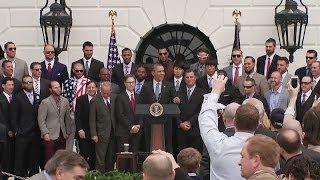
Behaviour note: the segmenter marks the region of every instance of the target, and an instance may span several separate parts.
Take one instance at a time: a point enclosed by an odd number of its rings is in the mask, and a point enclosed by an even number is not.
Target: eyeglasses
[[[236,54],[232,55],[232,57],[233,57],[236,58],[234,57],[240,58],[242,56],[240,55],[234,55]]]
[[[243,85],[244,88],[248,89],[253,87],[255,85],[247,86]]]
[[[206,58],[209,56],[207,55],[203,56],[197,55],[198,58],[203,58],[201,59]]]
[[[301,82],[301,84],[307,85],[313,82]]]
[[[41,71],[42,69],[43,68],[40,68],[36,69],[33,70],[37,71]]]
[[[312,57],[306,56],[306,59],[313,59],[315,57]]]
[[[159,56],[166,55],[167,55],[167,52],[163,52],[165,53],[159,53]]]
[[[22,83],[27,84],[33,84],[33,82],[31,81],[25,81]]]
[[[48,54],[55,54],[55,52],[53,51],[48,51],[44,53]]]
[[[84,72],[84,70],[73,70],[76,72]]]
[[[134,84],[136,82],[133,81],[129,81],[131,82],[124,82],[130,84]]]
[[[12,50],[16,51],[16,48],[8,48],[9,51],[14,51]]]

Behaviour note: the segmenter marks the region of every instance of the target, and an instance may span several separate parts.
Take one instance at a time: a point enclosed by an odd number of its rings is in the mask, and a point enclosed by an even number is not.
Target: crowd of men
[[[115,66],[112,71],[104,67],[104,63],[93,58],[93,44],[87,41],[83,43],[83,58],[72,63],[70,77],[66,65],[54,60],[55,54],[53,46],[47,44],[43,50],[44,58],[43,62],[31,62],[30,73],[26,62],[16,57],[17,48],[13,42],[7,42],[4,46],[6,57],[0,61],[1,68],[0,73],[0,134],[7,134],[0,139],[1,170],[10,173],[25,177],[29,177],[39,172],[59,149],[73,150],[75,139],[79,154],[87,161],[90,169],[96,169],[102,172],[113,170],[116,152],[124,152],[124,144],[128,144],[131,152],[150,151],[152,121],[135,114],[136,104],[150,104],[157,102],[164,104],[176,104],[180,110],[180,115],[176,118],[160,117],[159,121],[164,127],[165,135],[164,139],[166,151],[176,156],[183,149],[191,147],[202,153],[200,172],[204,179],[254,179],[254,176],[267,175],[267,177],[277,178],[275,168],[278,174],[288,173],[287,164],[298,155],[305,154],[313,160],[320,162],[320,154],[301,145],[304,140],[304,133],[302,127],[304,114],[313,106],[320,93],[320,63],[315,50],[308,50],[306,54],[306,66],[296,70],[295,75],[299,77],[301,86],[291,87],[292,75],[288,72],[289,60],[276,54],[276,41],[270,37],[265,44],[266,54],[256,59],[251,56],[243,56],[242,49],[232,49],[232,64],[219,70],[216,62],[210,56],[210,52],[205,48],[199,48],[197,52],[197,62],[186,69],[184,62],[169,59],[170,51],[164,47],[158,47],[159,61],[150,65],[151,71],[144,65],[138,65],[132,62],[132,51],[126,47],[122,51],[122,63]],[[320,140],[316,138],[312,145],[316,146],[320,144]],[[282,112],[282,118],[276,122],[278,112]],[[280,153],[285,163],[279,166]]]

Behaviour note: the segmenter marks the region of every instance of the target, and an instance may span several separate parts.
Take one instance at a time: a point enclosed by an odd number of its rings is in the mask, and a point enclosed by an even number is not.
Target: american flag
[[[111,32],[109,47],[108,57],[107,66],[108,70],[109,68],[110,74],[112,74],[112,70],[116,64],[120,64],[121,62],[119,56],[117,45],[116,41],[115,32],[113,29]]]

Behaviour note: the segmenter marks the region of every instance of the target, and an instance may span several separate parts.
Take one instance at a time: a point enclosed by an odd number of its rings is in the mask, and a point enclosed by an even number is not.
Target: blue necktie
[[[160,83],[158,82],[157,81],[156,86],[155,92],[156,100],[158,100],[160,92]]]

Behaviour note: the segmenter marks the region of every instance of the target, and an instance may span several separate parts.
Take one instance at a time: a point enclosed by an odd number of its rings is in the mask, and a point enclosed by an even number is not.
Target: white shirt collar
[[[87,60],[84,56],[83,59],[84,63],[87,61],[89,61],[89,65],[91,63],[92,59],[92,57],[88,59]]]
[[[174,82],[175,84],[177,80],[180,82],[181,82],[183,77],[182,75],[181,77],[177,79],[175,76],[174,78]]]
[[[241,70],[243,65],[242,64],[241,62],[238,66],[234,65],[236,64],[231,64],[233,65],[233,69],[236,67],[239,67],[239,70]]]
[[[193,92],[196,86],[196,84],[195,84],[190,88],[186,87],[188,91],[188,89],[192,90],[190,91]]]
[[[266,59],[267,61],[269,57],[271,61],[272,61],[275,54],[275,52],[270,56],[266,55]]]
[[[316,85],[319,81],[320,80],[320,76],[315,79],[315,78],[312,79],[316,81],[316,84],[313,85],[316,86]]]
[[[130,100],[131,96],[132,93],[134,96],[134,92],[135,91],[131,92],[126,89],[126,92]]]
[[[159,82],[154,79],[153,80],[153,85],[156,86],[156,84]],[[162,84],[162,81],[159,81],[161,87]]]
[[[38,79],[35,79],[33,76],[32,78],[34,82],[36,81],[40,82],[40,78],[41,80],[40,76]]]
[[[307,98],[311,95],[312,91],[312,89],[311,89],[307,92],[306,93],[302,92],[302,95],[305,94]]]
[[[49,62],[51,64],[51,68],[53,68],[55,61],[54,59],[51,61],[50,62],[45,59],[45,64],[47,69],[48,65]]]

